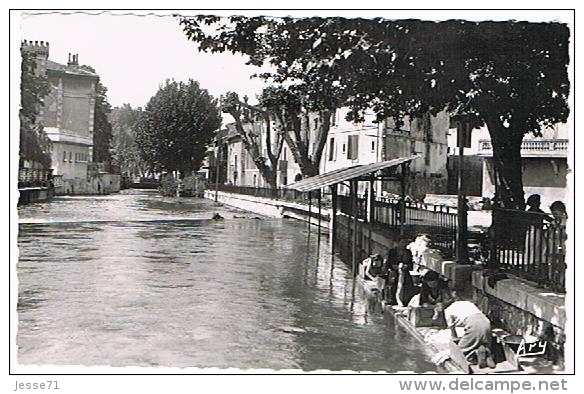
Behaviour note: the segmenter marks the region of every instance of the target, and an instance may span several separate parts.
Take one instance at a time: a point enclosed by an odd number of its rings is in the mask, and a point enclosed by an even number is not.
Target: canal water
[[[313,228],[309,237],[306,224],[292,220],[263,218],[200,199],[167,198],[145,191],[126,191],[116,195],[84,197],[59,197],[48,203],[19,207],[18,316],[17,350],[19,364],[53,365],[225,368],[281,370],[285,369],[349,371],[435,371],[423,347],[378,311],[372,311],[353,281],[346,264],[330,255],[325,236],[319,240]],[[209,219],[217,211],[226,219],[217,221]]]

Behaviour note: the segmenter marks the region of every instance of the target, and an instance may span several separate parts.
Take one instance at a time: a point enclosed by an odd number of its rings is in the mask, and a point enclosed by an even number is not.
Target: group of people
[[[421,276],[419,283],[415,283],[410,272],[414,264],[412,251],[406,247],[410,240],[403,240],[395,247],[390,249],[385,259],[379,254],[375,254],[369,258],[364,271],[365,280],[381,280],[382,297],[387,303],[404,307],[409,306],[414,307],[419,306],[430,307],[434,309],[433,319],[437,320],[443,317],[451,332],[452,338],[467,358],[481,367],[495,368],[495,364],[491,354],[491,325],[489,320],[474,303],[458,299],[457,294],[449,289],[447,280],[443,279],[437,272],[430,270],[425,270]]]
[[[551,216],[547,214],[540,208],[541,204],[541,198],[539,194],[531,194],[526,201],[527,210],[525,241],[525,248],[528,258],[527,264],[539,264],[546,254],[550,258],[563,261],[565,254],[566,229],[567,215],[565,204],[561,201],[554,201],[550,206]]]
[[[421,281],[414,281],[412,274],[414,267],[419,268],[418,264],[414,263],[414,253],[419,249],[419,245],[425,238],[419,237],[415,242],[405,239],[400,240],[397,245],[389,250],[385,259],[380,253],[375,253],[364,262],[364,279],[377,281],[384,301],[391,305],[406,306],[416,306],[429,303],[433,304],[442,300],[443,289],[447,289],[447,282],[442,280],[436,272],[428,270],[421,271]]]
[[[416,288],[410,273],[412,269],[413,265],[412,253],[405,246],[408,240],[401,240],[397,246],[389,250],[386,259],[380,253],[376,253],[364,261],[364,279],[367,280],[377,281],[379,287],[381,291],[383,300],[392,305],[407,306],[410,300],[416,293]]]

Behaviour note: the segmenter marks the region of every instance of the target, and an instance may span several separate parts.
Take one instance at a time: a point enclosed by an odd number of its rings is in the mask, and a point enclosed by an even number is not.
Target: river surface
[[[58,365],[221,368],[287,370],[413,371],[423,372],[436,370],[419,343],[378,311],[367,305],[346,264],[330,255],[326,236],[319,239],[314,229],[308,234],[307,224],[292,220],[263,218],[201,199],[167,198],[145,191],[125,191],[117,195],[85,197],[59,197],[48,203],[34,204],[19,208],[18,314],[17,352],[19,364]],[[218,211],[225,220],[208,220]]]

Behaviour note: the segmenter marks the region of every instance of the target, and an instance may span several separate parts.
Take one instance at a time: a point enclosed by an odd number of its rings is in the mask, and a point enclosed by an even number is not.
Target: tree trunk
[[[487,125],[490,133],[493,150],[493,163],[495,179],[495,197],[496,203],[500,208],[523,210],[525,209],[524,193],[523,189],[522,174],[521,144],[523,139],[523,133],[513,132],[503,127],[500,123],[488,122]]]
[[[495,182],[495,201],[492,212],[492,234],[496,245],[506,248],[519,249],[523,248],[523,243],[525,230],[522,222],[521,213],[525,208],[522,175],[521,145],[524,133],[512,131],[502,125],[499,120],[487,122],[493,150],[493,163]]]

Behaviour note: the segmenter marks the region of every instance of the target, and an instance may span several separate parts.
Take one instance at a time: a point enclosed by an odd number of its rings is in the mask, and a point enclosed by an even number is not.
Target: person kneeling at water
[[[386,273],[384,270],[384,262],[381,254],[377,253],[372,255],[367,259],[363,262],[364,266],[364,279],[369,280],[375,280],[379,277],[383,278]]]
[[[445,308],[443,303],[437,303],[434,311],[434,315],[433,319],[437,319],[443,311],[447,325],[451,330],[453,339],[469,361],[475,358],[479,368],[495,368],[495,363],[491,356],[491,325],[490,321],[480,310],[475,304],[469,301],[455,301]],[[457,326],[463,328],[464,332],[459,339],[456,330]]]

